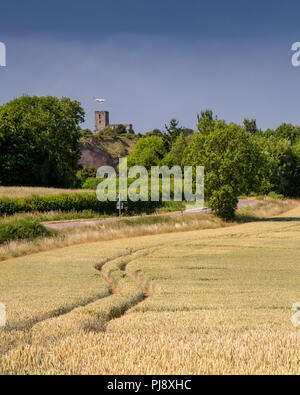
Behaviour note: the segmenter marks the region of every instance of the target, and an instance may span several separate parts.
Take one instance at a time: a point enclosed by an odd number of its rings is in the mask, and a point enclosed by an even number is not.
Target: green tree
[[[184,133],[181,133],[173,144],[170,151],[164,158],[162,162],[162,164],[168,166],[168,167],[172,167],[175,165],[179,165],[181,167],[184,156],[184,152],[187,147],[186,137],[185,137]]]
[[[82,186],[85,181],[89,178],[96,178],[97,169],[98,168],[94,167],[83,166],[77,173],[77,177],[79,185],[80,186]]]
[[[166,132],[163,137],[165,145],[168,151],[170,150],[172,145],[176,140],[186,129],[183,128],[178,126],[179,124],[179,122],[175,119],[171,119],[169,126],[167,125],[165,125]]]
[[[247,132],[250,132],[252,134],[257,134],[261,131],[257,128],[257,124],[256,119],[249,119],[245,118],[243,122],[245,128]]]
[[[293,175],[293,184],[292,182],[293,189],[291,195],[295,197],[299,197],[300,195],[300,139],[298,139],[292,148],[294,158]]]
[[[118,135],[122,134],[126,134],[127,132],[125,126],[122,124],[120,124],[114,129]]]
[[[264,154],[266,159],[265,174],[265,179],[269,181],[269,186],[268,190],[262,192],[268,192],[272,190],[280,194],[287,196],[299,196],[299,186],[300,182],[298,168],[298,159],[299,157],[298,144],[292,145],[288,139],[280,139],[274,135],[269,135],[269,137],[265,136],[259,139]]]
[[[183,133],[185,137],[187,137],[191,135],[195,132],[193,129],[187,128],[183,128],[182,131],[183,129]]]
[[[283,123],[275,130],[268,129],[265,133],[265,136],[268,137],[273,136],[278,139],[283,139],[288,140],[293,144],[297,142],[300,137],[300,127],[289,124]]]
[[[261,170],[264,166],[265,160],[260,147],[255,138],[242,127],[232,123],[225,126],[223,122],[211,132],[207,134],[201,133],[196,135],[187,150],[183,161],[184,165],[205,166],[205,193],[211,207],[217,215],[219,215],[228,220],[232,220],[236,207],[237,199],[240,194],[249,193],[252,189],[260,188],[262,180]]]
[[[143,166],[150,171],[151,166],[159,166],[166,153],[166,148],[164,144],[163,138],[156,136],[149,136],[151,137],[146,137],[139,140],[136,145],[134,149],[128,157],[128,165],[129,167],[137,165],[139,166]]]
[[[214,190],[211,195],[209,203],[212,210],[216,215],[224,219],[229,220],[233,220],[235,216],[235,211],[237,207],[238,202],[238,198],[232,187],[228,185],[224,185],[218,190]]]
[[[84,121],[84,112],[79,102],[64,98],[59,99],[55,97],[35,97],[23,96],[0,107],[0,178],[2,183],[6,185],[31,185],[54,186],[72,186],[76,178],[80,156],[80,150],[79,141],[81,136],[79,124]]]
[[[205,134],[209,134],[210,133],[216,128],[217,122],[217,117],[213,117],[213,112],[210,110],[205,110],[200,112],[200,116],[198,113],[197,118],[198,122],[197,126],[199,133]]]
[[[163,133],[160,131],[162,130],[156,129],[153,130],[145,133],[146,138],[147,137],[154,136],[163,137]]]

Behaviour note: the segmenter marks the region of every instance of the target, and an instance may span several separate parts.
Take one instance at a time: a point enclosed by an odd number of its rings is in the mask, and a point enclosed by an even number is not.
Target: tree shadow
[[[239,223],[258,222],[300,222],[300,217],[283,217],[259,218],[245,215],[236,218],[236,221]]]
[[[260,221],[269,222],[300,222],[300,218],[298,217],[276,217],[272,218],[265,218]]]

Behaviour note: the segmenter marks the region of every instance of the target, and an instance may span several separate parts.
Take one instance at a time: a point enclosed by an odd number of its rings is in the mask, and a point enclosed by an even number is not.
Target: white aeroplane
[[[104,99],[94,98],[94,101],[98,103],[102,103],[106,102],[106,99]]]

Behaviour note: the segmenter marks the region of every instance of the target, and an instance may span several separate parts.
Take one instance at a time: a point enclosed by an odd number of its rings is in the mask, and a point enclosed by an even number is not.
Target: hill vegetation
[[[80,140],[81,158],[79,162],[81,166],[89,168],[95,168],[94,174],[89,176],[95,177],[97,168],[101,166],[110,166],[117,168],[119,162],[119,158],[123,158],[127,156],[131,153],[140,137],[141,136],[129,133],[120,133],[116,130],[112,130],[94,134],[89,130],[82,131],[82,136]]]

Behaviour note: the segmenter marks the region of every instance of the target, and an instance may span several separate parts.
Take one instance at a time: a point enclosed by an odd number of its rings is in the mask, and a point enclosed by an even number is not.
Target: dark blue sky
[[[43,1],[37,0],[11,0],[1,4],[0,25],[0,33],[6,37],[32,37],[48,35],[62,39],[88,40],[97,41],[101,38],[117,33],[126,33],[156,35],[166,35],[171,37],[194,40],[200,38],[231,38],[252,37],[256,38],[298,34],[299,28],[299,20],[300,2],[288,0],[257,1],[243,0],[213,1],[189,0],[184,1],[168,0],[88,0],[82,1],[60,0]]]
[[[93,96],[105,96],[108,101],[104,108],[111,111],[111,122],[133,122],[137,131],[145,131],[157,127],[161,128],[172,116],[178,118],[183,125],[195,127],[197,112],[205,108],[211,108],[222,118],[239,122],[245,117],[256,117],[261,128],[274,127],[285,120],[300,124],[299,97],[300,70],[291,66],[291,44],[300,40],[300,2],[295,0],[279,1],[249,1],[243,0],[219,1],[129,0],[41,1],[33,0],[21,1],[11,0],[0,6],[0,40],[7,45],[7,68],[0,68],[0,104],[24,93],[28,94],[68,96],[81,101],[87,113],[86,126],[93,128],[93,111],[98,108],[92,101]]]

